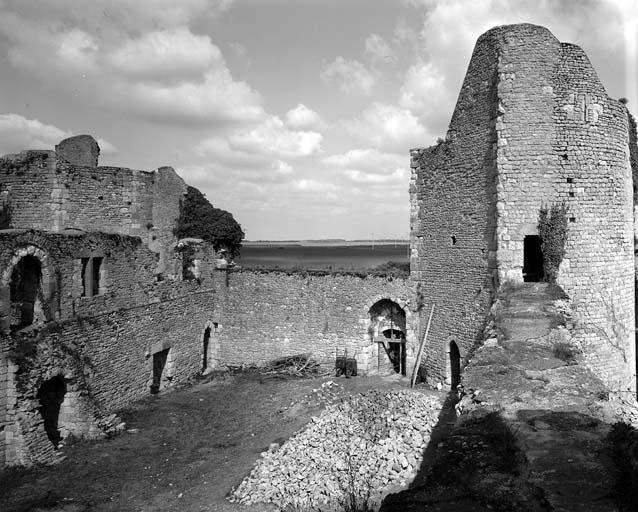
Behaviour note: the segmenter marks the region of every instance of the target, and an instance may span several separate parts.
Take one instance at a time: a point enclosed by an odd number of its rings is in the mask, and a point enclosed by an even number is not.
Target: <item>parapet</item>
[[[97,167],[100,149],[96,140],[91,135],[78,135],[63,140],[55,147],[56,155],[73,165],[89,167]]]

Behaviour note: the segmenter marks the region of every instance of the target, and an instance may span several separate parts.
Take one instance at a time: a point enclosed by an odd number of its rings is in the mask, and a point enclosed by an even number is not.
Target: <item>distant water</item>
[[[405,263],[409,261],[409,244],[370,245],[331,245],[327,246],[315,245],[310,246],[290,245],[256,246],[249,245],[241,248],[241,256],[234,261],[245,268],[276,268],[287,269],[298,267],[309,270],[367,270],[387,262],[392,261]]]

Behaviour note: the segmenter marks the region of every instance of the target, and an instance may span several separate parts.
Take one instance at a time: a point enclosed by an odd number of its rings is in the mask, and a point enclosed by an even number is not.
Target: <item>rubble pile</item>
[[[254,469],[229,496],[229,501],[246,504],[271,502],[282,508],[330,510],[350,499],[353,494],[359,501],[374,501],[390,486],[406,486],[414,477],[420,466],[422,454],[429,441],[432,429],[437,422],[441,404],[438,399],[413,390],[401,390],[386,392],[371,390],[328,406],[318,417],[313,417],[307,426],[286,442],[280,449],[263,452]]]

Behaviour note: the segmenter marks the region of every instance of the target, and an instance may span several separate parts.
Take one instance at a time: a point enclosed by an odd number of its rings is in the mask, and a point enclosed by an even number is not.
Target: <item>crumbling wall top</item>
[[[92,167],[97,167],[100,150],[98,143],[91,135],[78,135],[63,140],[55,147],[56,155],[73,165]]]

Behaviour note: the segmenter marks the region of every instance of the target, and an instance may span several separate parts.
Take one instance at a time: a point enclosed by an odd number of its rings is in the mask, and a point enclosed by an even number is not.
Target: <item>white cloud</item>
[[[400,88],[399,105],[411,112],[421,119],[426,119],[431,132],[444,135],[458,91],[454,91],[448,86],[444,72],[431,62],[419,61],[409,68],[405,76],[404,82]]]
[[[255,122],[265,118],[261,96],[247,84],[233,77],[219,49],[208,36],[193,33],[185,24],[208,13],[217,13],[231,4],[223,1],[188,0],[175,5],[167,0],[150,0],[129,3],[122,0],[86,2],[70,7],[70,2],[62,0],[57,4],[51,0],[44,0],[40,9],[30,0],[0,4],[0,36],[6,38],[9,61],[13,66],[25,70],[51,87],[65,92],[76,100],[94,104],[97,97],[105,107],[146,119],[186,124]],[[124,19],[137,21],[134,29],[119,23]],[[61,7],[67,5],[68,13]]]
[[[345,170],[345,175],[352,181],[356,183],[391,184],[399,184],[401,188],[407,190],[406,181],[409,176],[409,174],[406,169],[399,168],[388,174],[381,174],[365,172],[354,169]]]
[[[375,102],[363,112],[360,118],[348,121],[344,121],[344,125],[351,134],[371,147],[388,151],[401,152],[407,152],[409,148],[429,146],[433,143],[433,135],[424,127],[416,116],[405,108]]]
[[[370,148],[364,149],[354,149],[342,154],[332,155],[323,159],[323,164],[329,167],[334,167],[349,170],[363,171],[376,174],[386,174],[394,171],[398,168],[405,167],[409,162],[409,156],[405,154],[392,153],[382,152],[376,149]]]
[[[300,130],[316,128],[320,128],[324,126],[324,123],[318,113],[300,103],[294,108],[286,112],[285,118],[286,125],[290,128]]]
[[[365,40],[365,51],[369,58],[374,62],[378,62],[383,63],[392,60],[394,57],[394,52],[383,38],[377,34],[372,34]]]
[[[337,84],[341,90],[348,94],[360,94],[369,95],[376,83],[376,77],[360,62],[356,60],[347,60],[339,55],[333,62],[324,67],[320,75],[322,80],[328,84]]]
[[[10,113],[8,114],[0,114],[0,154],[15,153],[25,150],[32,149],[36,149],[53,150],[55,145],[59,143],[60,141],[73,135],[73,133],[59,128],[53,125],[46,124],[34,119],[28,119],[17,114]],[[97,141],[100,147],[101,153],[114,153],[118,150],[111,143],[104,139],[98,137]]]
[[[105,57],[107,62],[113,70],[127,76],[161,80],[164,76],[179,77],[196,77],[209,70],[212,65],[219,66],[224,64],[219,48],[213,45],[209,37],[194,34],[184,27],[179,27],[168,30],[147,32],[138,38],[129,40]]]
[[[229,136],[230,145],[233,149],[245,152],[266,155],[281,158],[296,158],[308,156],[320,152],[323,138],[320,133],[312,131],[298,131],[288,130],[281,119],[275,116],[271,116],[255,127],[247,130],[238,130]]]

